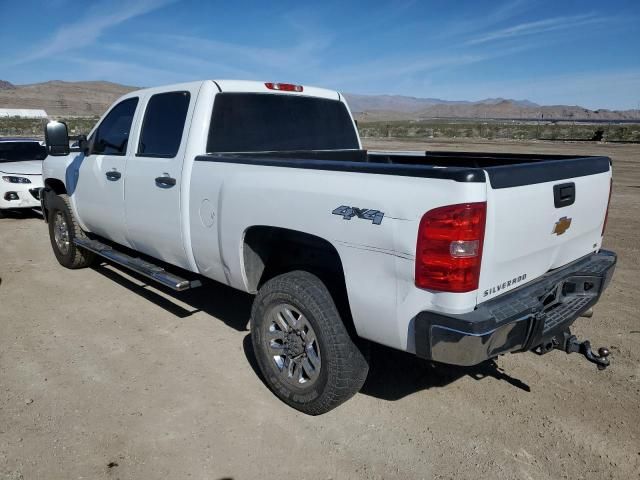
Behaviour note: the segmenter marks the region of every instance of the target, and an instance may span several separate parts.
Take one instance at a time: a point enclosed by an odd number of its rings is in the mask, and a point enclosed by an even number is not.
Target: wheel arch
[[[263,284],[275,276],[295,270],[307,271],[319,277],[328,288],[349,330],[355,333],[347,292],[345,271],[339,252],[331,242],[321,237],[301,231],[279,227],[255,225],[245,229],[242,244],[242,271],[248,292],[256,293]]]
[[[48,197],[51,195],[56,195],[67,194],[67,190],[64,182],[56,178],[46,178],[43,183],[44,184],[44,188],[42,192],[42,202],[41,200],[43,219],[48,223],[49,212],[48,203]]]
[[[44,182],[45,188],[49,188],[51,190],[57,195],[62,194],[66,194],[67,190],[64,182],[56,178],[47,178]]]

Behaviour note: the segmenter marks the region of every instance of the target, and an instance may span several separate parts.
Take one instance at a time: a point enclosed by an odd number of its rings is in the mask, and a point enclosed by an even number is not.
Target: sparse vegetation
[[[622,142],[640,142],[640,123],[633,124],[549,123],[488,121],[459,120],[455,121],[437,120],[426,120],[424,121],[399,121],[359,122],[359,132],[365,138],[383,138],[387,137],[427,139],[432,138],[471,138],[519,140],[559,140]],[[9,117],[0,119],[0,136],[29,136],[42,138],[46,120]],[[100,117],[71,117],[58,119],[66,122],[69,128],[70,135],[87,134],[93,127]]]
[[[359,122],[359,132],[365,138],[382,138],[386,137],[403,138],[471,138],[521,140],[560,140],[626,142],[640,142],[640,123],[636,124],[549,123],[485,121],[467,121],[426,120],[422,121],[397,121]]]
[[[44,119],[34,119],[15,117],[4,117],[0,119],[0,137],[5,136],[33,137],[44,138],[44,127],[47,121]],[[57,119],[67,123],[70,135],[88,134],[100,117],[95,117],[77,117],[61,118]]]

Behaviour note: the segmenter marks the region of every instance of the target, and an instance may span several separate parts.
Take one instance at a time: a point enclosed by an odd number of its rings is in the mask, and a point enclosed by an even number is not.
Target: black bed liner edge
[[[482,183],[486,181],[484,170],[475,168],[455,167],[442,168],[422,165],[409,165],[382,163],[372,163],[356,161],[326,160],[295,158],[286,158],[270,157],[266,158],[229,155],[201,155],[196,157],[194,161],[243,164],[318,170],[352,172],[413,177],[447,179],[459,182],[469,182]]]
[[[352,172],[426,178],[446,179],[461,182],[482,183],[488,179],[493,189],[509,188],[591,175],[609,171],[611,164],[610,158],[603,156],[562,156],[518,154],[512,157],[522,160],[526,159],[539,160],[513,164],[479,167],[430,165],[374,162],[312,158],[303,158],[303,152],[290,152],[279,155],[274,153],[268,155],[258,154],[209,154],[197,156],[194,161],[243,164],[317,170]],[[437,157],[471,156],[471,152],[424,152]],[[476,158],[506,158],[509,154],[475,153]],[[404,157],[400,154],[398,158]]]
[[[609,157],[599,156],[583,157],[570,159],[550,160],[539,163],[525,163],[521,164],[490,167],[486,169],[489,174],[489,178],[492,188],[497,189],[508,188],[554,181],[603,173],[609,171],[611,163]]]

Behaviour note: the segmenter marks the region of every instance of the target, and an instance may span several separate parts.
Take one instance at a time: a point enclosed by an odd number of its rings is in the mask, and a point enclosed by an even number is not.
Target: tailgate
[[[549,271],[563,266],[575,260],[600,249],[604,221],[608,203],[611,181],[610,160],[606,157],[587,157],[567,160],[552,160],[534,164],[526,164],[486,168],[489,180],[487,187],[487,220],[478,296],[478,304],[534,280]]]

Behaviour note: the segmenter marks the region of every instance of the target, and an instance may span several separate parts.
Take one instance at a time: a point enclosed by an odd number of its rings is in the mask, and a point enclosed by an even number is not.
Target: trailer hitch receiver
[[[593,352],[590,342],[587,340],[580,342],[577,337],[567,330],[558,335],[553,337],[548,341],[538,346],[534,351],[540,355],[547,353],[555,348],[563,351],[568,354],[573,353],[580,353],[589,361],[597,365],[598,370],[604,370],[610,365],[610,361],[608,357],[610,353],[609,349],[605,347],[599,347],[597,354]]]

